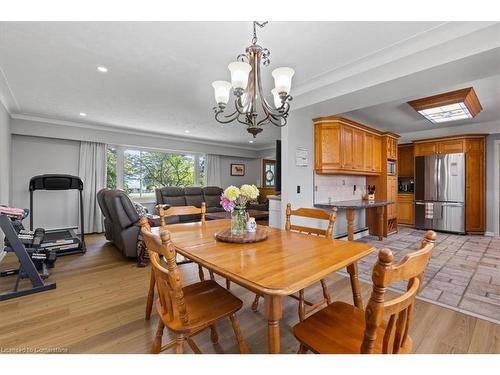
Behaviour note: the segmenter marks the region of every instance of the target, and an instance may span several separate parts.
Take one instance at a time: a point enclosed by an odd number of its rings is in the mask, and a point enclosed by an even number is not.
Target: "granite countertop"
[[[267,195],[266,197],[267,199],[276,200],[281,200],[281,196],[279,195]]]
[[[341,209],[350,209],[348,208],[361,209],[375,207],[384,206],[395,203],[394,201],[382,200],[376,200],[372,201],[364,200],[349,200],[347,201],[338,201],[329,203],[321,204],[314,204],[314,207],[319,208],[328,209],[334,207]]]

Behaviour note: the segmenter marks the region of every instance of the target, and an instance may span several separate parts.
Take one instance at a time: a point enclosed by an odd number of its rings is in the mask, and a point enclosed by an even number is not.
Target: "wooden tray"
[[[245,231],[244,235],[238,236],[232,235],[230,227],[219,232],[215,233],[215,238],[221,242],[236,243],[253,243],[262,241],[267,239],[267,231],[264,227],[257,226],[256,232],[250,233]]]

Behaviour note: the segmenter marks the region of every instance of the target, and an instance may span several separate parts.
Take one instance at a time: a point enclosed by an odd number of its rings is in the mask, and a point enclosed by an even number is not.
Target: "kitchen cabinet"
[[[387,159],[392,160],[397,160],[398,156],[397,150],[398,152],[397,145],[397,139],[389,138],[387,141]]]
[[[394,201],[395,203],[387,206],[387,218],[389,219],[393,219],[398,217],[397,206],[396,202],[398,201],[397,196],[398,189],[397,184],[397,176],[388,176],[387,179],[387,200]]]
[[[466,139],[466,231],[469,233],[483,233],[485,230],[485,152],[484,147],[485,138]]]
[[[397,213],[398,223],[408,225],[414,225],[414,195],[409,193],[399,193],[397,201]]]
[[[464,152],[464,145],[465,141],[462,139],[453,139],[451,140],[445,140],[437,142],[437,153],[440,154],[456,153],[460,153]]]
[[[314,119],[315,145],[315,169],[316,173],[327,174],[346,174],[369,175],[376,175],[382,173],[382,153],[381,132],[350,120],[340,117],[329,117]]]
[[[437,147],[436,142],[425,142],[423,143],[416,143],[414,146],[414,153],[415,157],[418,156],[422,156],[436,154],[437,152]]]
[[[403,145],[398,145],[398,168],[397,172],[399,177],[414,177],[414,153],[412,144],[407,144]]]
[[[325,173],[337,170],[342,169],[341,154],[341,128],[340,124],[332,123],[327,123],[320,126],[315,126],[315,170]]]

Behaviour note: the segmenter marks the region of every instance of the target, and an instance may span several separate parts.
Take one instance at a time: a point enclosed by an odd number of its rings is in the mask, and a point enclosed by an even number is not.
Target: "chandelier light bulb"
[[[244,62],[236,61],[238,62],[233,62],[228,65],[228,69],[230,70],[231,74],[231,82],[234,89],[242,91],[246,89],[248,84],[248,80],[249,74],[252,68],[250,64]]]
[[[271,90],[271,92],[273,96],[275,108],[277,109],[281,108],[282,104],[282,102],[281,98],[279,94],[279,91],[275,88]]]
[[[275,88],[280,94],[282,93],[289,94],[291,89],[291,84],[292,78],[295,72],[294,69],[287,67],[281,67],[273,70],[272,75],[274,79],[275,83]]]
[[[225,81],[214,81],[212,84],[213,89],[214,87],[214,92],[216,103],[225,105],[228,103],[230,94],[231,85],[229,82]]]

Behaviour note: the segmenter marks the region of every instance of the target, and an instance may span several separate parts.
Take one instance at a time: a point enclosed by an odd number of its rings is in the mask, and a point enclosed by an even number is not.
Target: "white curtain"
[[[204,182],[204,186],[215,186],[222,187],[221,176],[221,170],[220,157],[219,155],[207,154],[205,160],[205,169]]]
[[[102,143],[90,142],[82,141],[80,145],[79,164],[79,176],[83,181],[84,186],[83,195],[84,219],[85,233],[99,233],[103,232],[103,222],[101,212],[97,202],[96,195],[99,190],[105,187],[106,183],[106,145]]]

